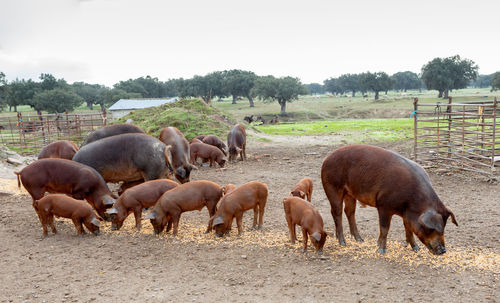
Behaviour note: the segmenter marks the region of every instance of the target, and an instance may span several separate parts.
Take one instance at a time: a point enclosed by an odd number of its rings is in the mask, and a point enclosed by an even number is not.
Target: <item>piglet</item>
[[[99,221],[97,216],[89,204],[81,200],[77,200],[62,194],[52,194],[45,196],[39,200],[35,200],[33,204],[42,225],[43,233],[46,237],[48,234],[47,229],[47,225],[50,225],[53,233],[56,235],[57,231],[54,225],[54,215],[60,217],[68,218],[72,219],[78,234],[81,235],[85,234],[82,224],[86,226],[89,231],[96,235],[99,235]]]
[[[294,196],[299,197],[305,200],[307,196],[307,201],[311,202],[312,193],[313,189],[313,184],[311,179],[309,178],[303,178],[297,183],[290,193],[291,196]]]
[[[141,227],[141,217],[143,208],[148,208],[154,206],[157,201],[165,192],[174,188],[179,185],[176,182],[168,179],[159,179],[155,180],[151,180],[128,189],[117,199],[112,208],[109,209],[105,212],[110,215],[112,224],[112,230],[119,230],[130,213],[134,213],[137,231],[140,231]]]
[[[319,255],[321,254],[327,235],[323,228],[323,221],[321,216],[315,207],[310,203],[298,197],[293,197],[288,197],[283,200],[283,205],[287,222],[288,224],[290,236],[290,242],[294,245],[296,238],[295,224],[302,227],[303,241],[303,251],[307,251],[308,239],[309,234],[311,237],[311,241]]]
[[[217,236],[221,236],[231,230],[233,218],[236,218],[239,236],[242,232],[242,220],[244,212],[250,209],[254,210],[253,228],[262,228],[263,222],[263,217],[268,195],[268,189],[266,185],[257,181],[251,181],[232,190],[223,196],[218,206],[215,215],[209,220],[209,228],[214,227]],[[257,214],[259,218],[259,222],[257,227]]]

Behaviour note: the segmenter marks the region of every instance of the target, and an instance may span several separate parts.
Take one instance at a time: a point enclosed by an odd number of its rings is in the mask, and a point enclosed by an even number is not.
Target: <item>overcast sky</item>
[[[162,0],[0,0],[0,70],[6,74],[8,80],[27,78],[37,79],[41,73],[50,73],[69,82],[80,81],[110,85],[122,80],[149,75],[164,81],[173,78],[201,75],[217,70],[234,69],[252,70],[259,75],[292,76],[300,78],[304,83],[318,82],[347,73],[384,71],[390,74],[400,71],[410,70],[418,73],[423,65],[435,57],[448,57],[456,54],[474,61],[480,66],[479,74],[488,74],[500,70],[500,0],[420,0],[416,1],[398,0],[309,0],[305,1],[283,0]]]

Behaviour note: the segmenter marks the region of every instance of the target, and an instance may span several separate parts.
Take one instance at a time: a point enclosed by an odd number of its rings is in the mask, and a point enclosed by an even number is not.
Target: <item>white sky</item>
[[[64,78],[69,82],[80,81],[110,85],[122,80],[149,75],[164,81],[173,78],[201,75],[214,71],[234,68],[254,71],[257,75],[298,76],[304,83],[317,82],[346,73],[352,73],[385,71],[390,74],[400,71],[410,70],[419,73],[422,65],[436,57],[448,57],[456,54],[474,61],[479,65],[481,74],[489,74],[500,70],[500,0],[463,1],[459,0],[329,0],[178,0],[174,1],[166,0],[0,0],[0,68],[10,81],[16,78],[38,78],[41,73],[51,73],[57,78]]]

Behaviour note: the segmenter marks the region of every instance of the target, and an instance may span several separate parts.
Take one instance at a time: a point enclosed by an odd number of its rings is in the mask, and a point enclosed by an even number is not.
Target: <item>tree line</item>
[[[313,83],[304,85],[298,78],[290,77],[259,76],[252,72],[237,69],[213,72],[203,76],[197,75],[188,79],[180,78],[161,81],[156,78],[148,76],[118,82],[110,88],[103,85],[80,82],[69,84],[63,79],[56,79],[52,74],[41,74],[38,82],[24,79],[7,82],[4,74],[0,72],[0,107],[16,111],[18,105],[29,105],[40,114],[42,110],[51,113],[70,111],[85,102],[90,109],[97,105],[104,109],[120,99],[146,98],[199,97],[209,104],[213,99],[232,98],[232,103],[236,105],[238,98],[247,98],[250,107],[253,107],[255,98],[270,102],[277,101],[280,105],[282,115],[286,115],[286,104],[305,94],[321,94],[328,92],[334,94],[350,94],[354,97],[359,92],[365,95],[369,92],[374,92],[376,101],[381,91],[386,93],[390,90],[406,91],[410,89],[428,89],[437,90],[439,97],[447,98],[450,90],[464,88],[468,86],[500,88],[500,72],[490,75],[478,75],[478,67],[472,60],[464,59],[457,55],[446,58],[435,58],[422,67],[420,75],[410,71],[399,72],[390,76],[384,72],[367,72],[359,74],[345,74],[338,77],[324,80],[323,84]]]

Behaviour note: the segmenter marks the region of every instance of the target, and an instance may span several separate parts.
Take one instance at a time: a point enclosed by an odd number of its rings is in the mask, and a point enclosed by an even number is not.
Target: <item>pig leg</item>
[[[287,215],[286,218],[289,230],[289,234],[290,242],[293,244],[295,244],[296,238],[296,233],[295,224],[293,224],[291,218],[290,219]]]
[[[52,233],[55,234],[57,233],[57,231],[54,224],[54,217],[53,215],[49,215],[51,216],[47,217],[47,220],[51,228]]]
[[[419,247],[415,241],[413,234],[413,233],[410,228],[409,224],[406,219],[403,219],[404,226],[405,228],[406,238],[406,242],[411,246],[414,251],[418,251],[419,249]]]
[[[307,251],[308,241],[308,234],[305,228],[302,228],[303,242],[303,252],[306,252]]]
[[[77,231],[78,235],[83,236],[83,235],[85,232],[83,228],[83,226],[80,218],[78,217],[73,217],[72,220],[74,224]]]
[[[235,214],[236,220],[238,231],[238,235],[242,235],[241,234],[243,230],[242,227],[242,223],[243,213],[240,212],[240,213]]]
[[[174,238],[177,235],[178,231],[178,226],[180,219],[180,214],[176,214],[178,215],[172,215],[173,233]]]
[[[343,235],[342,212],[343,200],[343,189],[335,189],[330,185],[326,185],[328,186],[324,186],[325,192],[330,202],[331,208],[331,213],[335,223],[336,229],[336,236],[341,246],[346,246],[345,239]]]
[[[256,229],[257,227],[257,219],[259,211],[259,206],[257,203],[253,209],[254,213],[253,224],[252,229]]]
[[[378,248],[379,253],[383,254],[386,252],[386,248],[387,236],[389,231],[392,215],[381,208],[378,209],[379,218],[379,222],[380,232],[378,240],[378,242],[379,250]]]
[[[42,217],[42,215],[38,214],[40,221],[42,225],[42,228],[43,234],[46,238],[48,236],[47,225],[46,226],[47,222],[47,220]]]
[[[258,229],[261,229],[263,225],[263,218],[265,210],[265,205],[267,201],[267,195],[266,197],[262,199],[258,205],[259,205],[259,222]]]
[[[359,242],[363,242],[363,240],[358,231],[355,217],[356,203],[356,199],[355,199],[347,193],[344,197],[345,206],[344,211],[347,217],[349,223],[350,231],[351,235],[354,236],[355,240]]]
[[[137,231],[140,231],[141,227],[142,213],[142,207],[138,207],[134,209],[134,215],[136,223],[136,227]]]

